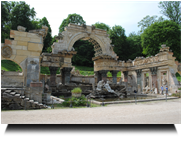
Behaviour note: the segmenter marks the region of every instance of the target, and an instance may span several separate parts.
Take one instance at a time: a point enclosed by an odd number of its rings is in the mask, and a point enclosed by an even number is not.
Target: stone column
[[[70,82],[70,76],[71,74],[70,73],[72,69],[72,67],[65,67],[61,70],[62,78],[62,82],[65,86],[65,84],[69,84]]]
[[[40,69],[39,62],[39,58],[27,58],[26,62],[27,66],[27,68],[26,73],[27,71],[27,76],[25,77],[26,81],[26,86],[29,87],[30,87],[30,83],[33,82],[39,82],[39,77]]]
[[[97,78],[96,83],[98,83],[101,79],[102,81],[101,74],[98,72],[100,71],[93,72],[95,73],[96,80]]]
[[[102,81],[103,79],[106,83],[107,79],[107,74],[108,70],[102,70],[98,72],[101,74]]]
[[[124,75],[124,82],[128,82],[128,71],[123,71]]]
[[[117,72],[119,71],[114,70],[112,72],[111,70],[113,81],[113,83],[117,84]]]
[[[151,67],[150,69],[152,77],[152,88],[157,88],[157,94],[159,90],[158,90],[157,77],[157,73],[158,67]]]
[[[136,70],[135,71],[137,75],[137,86],[140,85],[140,88],[142,88],[141,83],[141,76],[142,70],[140,69]],[[139,93],[140,91],[141,93],[142,89],[138,89]]]
[[[55,67],[51,66],[49,67],[50,73],[50,87],[56,87],[56,72],[58,68],[59,67]]]

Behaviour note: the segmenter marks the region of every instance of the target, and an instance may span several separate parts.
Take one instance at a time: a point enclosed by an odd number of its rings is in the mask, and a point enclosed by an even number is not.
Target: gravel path
[[[136,106],[134,103],[124,104],[117,104],[109,105],[104,107],[84,108],[78,108],[58,109],[38,110],[16,111],[1,111],[1,123],[4,124],[115,124],[171,124],[181,124],[181,99],[173,99],[175,100],[161,101],[150,102],[138,103]]]

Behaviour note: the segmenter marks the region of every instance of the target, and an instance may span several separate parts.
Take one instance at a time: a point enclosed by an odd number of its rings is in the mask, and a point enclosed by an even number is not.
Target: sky
[[[160,14],[160,10],[161,10],[158,6],[159,1],[132,1],[110,0],[60,0],[58,1],[52,0],[46,1],[33,0],[29,1],[26,1],[27,5],[28,3],[32,9],[33,6],[35,10],[37,14],[36,13],[36,18],[42,19],[40,18],[46,17],[51,27],[52,31],[52,36],[57,35],[59,31],[59,27],[64,19],[68,17],[69,14],[71,14],[75,13],[81,15],[86,22],[86,25],[91,25],[96,23],[97,22],[101,22],[106,24],[112,27],[116,25],[118,25],[122,26],[125,30],[125,34],[128,36],[133,31],[137,33],[140,29],[137,23],[143,19],[144,17],[148,15],[153,16],[153,15],[162,16],[162,14]]]

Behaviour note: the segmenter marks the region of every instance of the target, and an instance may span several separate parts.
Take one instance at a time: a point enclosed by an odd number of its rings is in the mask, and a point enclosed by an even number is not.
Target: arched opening
[[[24,83],[24,76],[22,67],[13,61],[9,60],[1,60],[1,87],[22,87]]]
[[[9,60],[1,60],[1,70],[8,71],[22,72],[23,72],[23,71],[20,65],[19,65],[13,61]]]
[[[92,38],[88,37],[83,38],[79,39],[74,43],[73,47],[77,53],[77,54],[73,56],[72,61],[73,66],[75,66],[75,70],[79,70],[81,75],[94,75],[94,62],[93,64],[92,58],[98,56],[100,54],[102,54],[102,50],[98,42]]]

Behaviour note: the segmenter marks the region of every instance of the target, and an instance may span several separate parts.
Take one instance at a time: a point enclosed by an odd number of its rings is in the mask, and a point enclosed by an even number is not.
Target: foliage
[[[128,57],[130,54],[131,53],[128,47],[127,38],[125,34],[125,32],[124,28],[120,27],[122,26],[116,25],[113,27],[111,27],[113,28],[109,30],[110,39],[112,40],[112,44],[114,45],[114,52],[119,56],[119,60],[126,60],[124,61],[128,60]]]
[[[10,71],[18,71],[22,72],[22,70],[20,66],[16,63],[12,61],[8,60],[1,60],[1,70]]]
[[[41,66],[41,71],[40,72],[41,74],[45,74],[50,75],[50,72],[49,67],[45,67]],[[56,74],[60,74],[60,69],[58,68],[56,72]]]
[[[72,106],[86,106],[87,102],[87,98],[83,95],[80,97],[74,97],[65,99],[65,101],[60,105],[67,107],[71,106],[70,105],[70,102],[72,102]]]
[[[110,28],[107,24],[97,22],[97,23],[94,24],[95,27],[101,29],[108,31],[107,32],[111,29]]]
[[[77,87],[78,88],[74,88],[74,89],[70,91],[73,93],[77,94],[82,93],[82,92],[81,88]]]
[[[140,56],[144,56],[146,55],[142,55],[142,51],[143,51],[141,44],[141,35],[138,35],[134,32],[132,32],[132,34],[131,32],[127,38],[127,43],[129,51],[128,59],[134,60],[135,58]]]
[[[144,30],[145,31],[141,34],[141,38],[143,50],[143,54],[147,55],[148,56],[154,55],[158,53],[162,44],[165,44],[170,47],[171,50],[173,51],[174,55],[178,61],[181,61],[181,31],[179,25],[172,21],[166,20],[162,22],[156,22]]]
[[[178,73],[175,74],[178,81],[181,81],[181,75]]]
[[[82,16],[78,15],[80,14],[73,13],[75,14],[69,14],[67,18],[63,20],[59,28],[59,32],[63,32],[64,31],[64,27],[68,26],[69,23],[78,24],[76,25],[81,25],[87,23],[83,20]]]
[[[43,52],[51,52],[52,51],[51,46],[53,43],[52,39],[51,32],[52,31],[49,23],[46,17],[44,17],[39,21],[39,25],[42,26],[43,25],[48,27],[48,32],[46,38],[44,40],[44,45],[42,51]]]
[[[140,32],[142,33],[144,30],[144,29],[148,27],[155,22],[160,22],[164,21],[164,18],[161,16],[157,19],[158,16],[155,15],[150,17],[148,14],[147,16],[143,18],[139,23],[138,21],[138,27],[142,27],[141,28]]]
[[[159,8],[161,8],[161,13],[167,17],[172,21],[177,23],[177,24],[181,25],[181,1],[162,1],[160,2],[159,3]]]
[[[171,95],[179,98],[181,98],[181,92],[177,93],[174,93]]]
[[[76,52],[77,50],[77,54],[73,56],[72,61],[74,66],[75,65],[88,66],[92,67],[93,65],[92,57],[94,57],[94,48],[92,44],[93,43],[91,43],[87,41],[82,40],[78,40],[73,46],[75,49]]]
[[[15,30],[15,28],[16,30],[18,25],[25,27],[26,27],[26,31],[28,31],[32,29],[33,27],[33,23],[32,25],[31,20],[33,20],[36,15],[36,13],[34,9],[35,8],[30,8],[30,5],[27,4],[23,1],[19,1],[21,2],[11,2],[11,7],[12,9],[10,14],[11,22],[12,26],[11,24],[11,29]]]

